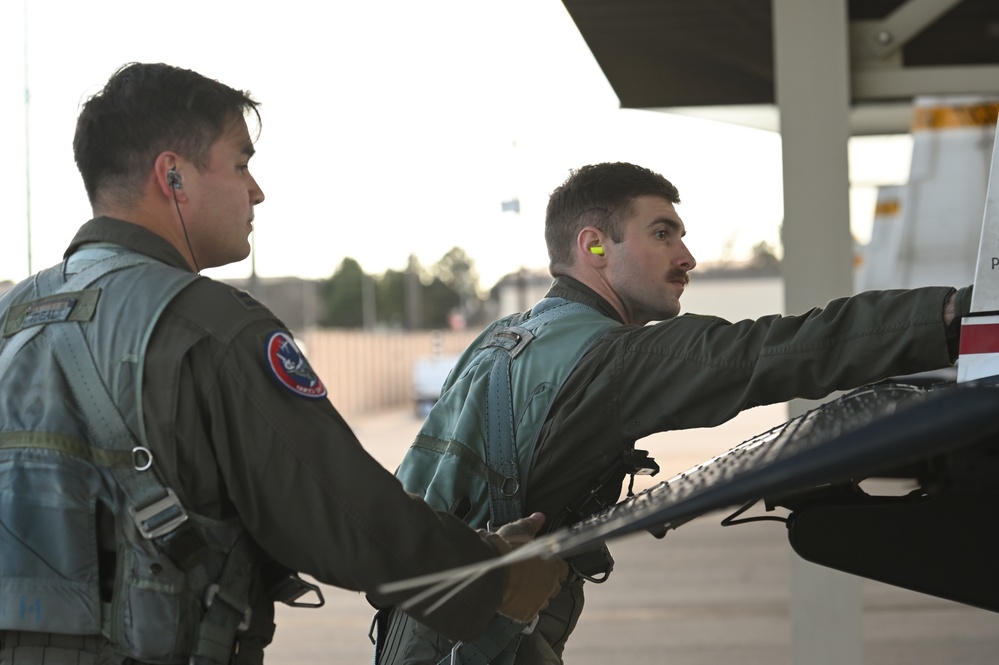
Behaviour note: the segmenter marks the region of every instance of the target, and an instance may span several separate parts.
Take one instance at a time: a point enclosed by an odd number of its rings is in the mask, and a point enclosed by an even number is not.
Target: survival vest
[[[105,636],[124,657],[164,663],[229,663],[238,629],[248,660],[260,660],[274,628],[263,611],[256,622],[250,609],[262,557],[237,520],[219,521],[188,513],[157,474],[156,463],[148,447],[142,407],[142,381],[146,349],[155,324],[169,302],[198,276],[113,245],[85,247],[67,260],[24,281],[0,300],[0,316],[5,314],[0,349],[0,553],[0,630]],[[103,514],[113,514],[116,553],[113,591],[109,602],[101,602],[97,519]]]
[[[521,517],[527,478],[540,432],[556,395],[585,352],[599,336],[621,324],[585,305],[559,298],[545,298],[527,313],[515,314],[495,322],[465,350],[450,373],[441,395],[396,472],[406,491],[420,495],[433,509],[454,513],[474,528],[498,527]]]
[[[528,477],[541,429],[563,384],[586,351],[599,336],[621,324],[584,304],[559,298],[545,298],[528,312],[509,316],[494,323],[461,355],[446,381],[441,396],[396,472],[406,491],[420,495],[436,510],[452,512],[473,527],[494,529],[522,517]],[[488,663],[497,655],[489,652],[493,644],[503,645],[503,640],[516,640],[523,627],[497,615],[490,625],[488,639],[462,646],[464,661]]]

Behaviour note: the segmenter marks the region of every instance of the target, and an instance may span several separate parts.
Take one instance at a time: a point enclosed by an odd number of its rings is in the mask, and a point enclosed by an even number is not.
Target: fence
[[[337,329],[311,329],[298,339],[307,355],[313,368],[326,385],[332,402],[343,415],[348,416],[372,411],[396,408],[413,404],[413,364],[417,358],[460,353],[477,335],[479,331],[371,332]]]

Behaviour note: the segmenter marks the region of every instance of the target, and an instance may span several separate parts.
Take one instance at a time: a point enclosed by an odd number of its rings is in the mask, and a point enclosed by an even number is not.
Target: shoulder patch
[[[295,343],[290,334],[284,331],[275,331],[268,336],[265,347],[266,361],[271,372],[280,384],[289,390],[301,396],[313,399],[325,398],[328,390],[312,369],[304,355]]]

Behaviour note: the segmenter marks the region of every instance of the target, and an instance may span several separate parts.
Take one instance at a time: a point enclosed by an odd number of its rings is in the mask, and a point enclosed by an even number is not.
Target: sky
[[[213,0],[196,4],[107,0],[6,0],[5,19],[0,25],[0,193],[5,209],[0,257],[0,279],[21,280],[32,272],[57,262],[76,229],[90,217],[90,209],[72,155],[72,138],[78,109],[122,64],[133,61],[162,62],[188,68],[250,93],[261,102],[263,124],[251,170],[267,197],[256,209],[253,259],[204,272],[218,278],[249,276],[253,264],[261,277],[328,278],[345,257],[355,258],[368,274],[404,268],[411,254],[428,267],[457,245],[472,257],[484,288],[518,268],[543,269],[548,265],[542,230],[547,196],[579,165],[607,161],[631,161],[660,172],[679,188],[689,248],[701,262],[743,258],[761,240],[778,247],[782,207],[780,137],[773,132],[656,111],[623,109],[560,0],[408,0],[299,2]],[[905,181],[909,146],[904,141],[857,149],[877,151],[878,157],[857,162],[888,164],[885,169],[859,175],[861,183]],[[854,232],[863,241],[873,213],[873,187],[856,187]],[[521,212],[502,212],[501,202],[517,198]]]

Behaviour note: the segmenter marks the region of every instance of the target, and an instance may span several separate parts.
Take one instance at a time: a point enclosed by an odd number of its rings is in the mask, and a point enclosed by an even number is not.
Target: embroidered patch
[[[293,340],[289,333],[282,331],[276,331],[268,337],[265,350],[267,363],[273,375],[283,386],[295,393],[308,398],[317,399],[325,397],[327,393],[326,387],[312,369],[307,360]]]

